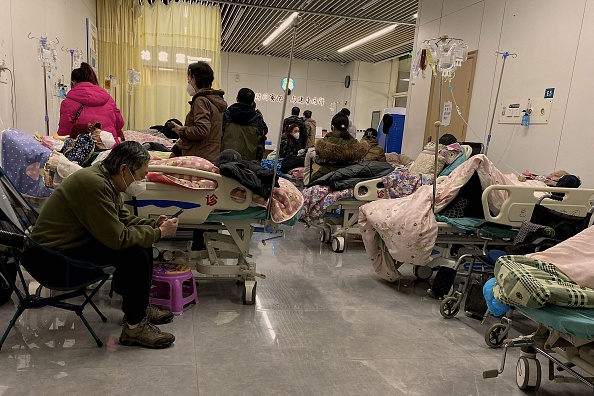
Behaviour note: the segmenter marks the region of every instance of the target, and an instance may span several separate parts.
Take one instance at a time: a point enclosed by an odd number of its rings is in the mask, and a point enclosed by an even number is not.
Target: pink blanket
[[[527,257],[551,263],[578,285],[594,289],[594,245],[592,241],[594,237],[594,227],[590,227],[571,238],[559,244],[544,251],[527,255]]]
[[[389,281],[394,281],[400,278],[400,273],[392,266],[383,253],[382,242],[392,258],[397,261],[419,265],[428,265],[431,252],[436,240],[438,231],[436,221],[431,209],[432,193],[432,186],[422,186],[410,196],[398,199],[388,199],[378,200],[362,206],[359,213],[359,222],[366,251],[377,274]],[[527,184],[519,182],[514,175],[507,177],[497,169],[491,161],[483,155],[477,155],[466,161],[458,167],[442,182],[436,186],[436,208],[438,212],[455,198],[459,191],[476,171],[480,179],[483,190],[490,185],[533,185],[544,186],[542,182],[533,181]],[[505,191],[497,191],[489,195],[489,207],[496,215],[507,196]]]

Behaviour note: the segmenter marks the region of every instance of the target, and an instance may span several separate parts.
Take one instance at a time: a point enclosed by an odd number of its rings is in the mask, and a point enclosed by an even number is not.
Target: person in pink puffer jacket
[[[101,123],[101,129],[112,133],[117,145],[124,137],[122,130],[124,123],[123,118],[115,102],[107,91],[98,85],[98,81],[95,73],[89,64],[83,62],[80,68],[74,69],[71,74],[71,85],[72,87],[61,104],[58,135],[70,135],[74,124],[86,124],[98,121]]]

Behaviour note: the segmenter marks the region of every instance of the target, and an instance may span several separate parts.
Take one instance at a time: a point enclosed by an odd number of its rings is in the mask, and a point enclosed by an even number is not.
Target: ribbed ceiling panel
[[[222,22],[222,50],[229,52],[286,57],[290,56],[291,38],[291,30],[287,30],[266,47],[261,44],[292,11],[301,11],[301,19],[297,27],[295,57],[299,59],[312,60],[321,60],[347,63],[354,60],[370,62],[379,62],[410,51],[413,47],[415,27],[408,25],[400,25],[387,35],[368,42],[346,52],[338,53],[337,50],[394,23],[414,24],[416,20],[412,16],[417,13],[418,0],[241,0],[207,1],[191,0],[192,3],[215,4],[221,8]],[[147,0],[151,3],[157,0]]]

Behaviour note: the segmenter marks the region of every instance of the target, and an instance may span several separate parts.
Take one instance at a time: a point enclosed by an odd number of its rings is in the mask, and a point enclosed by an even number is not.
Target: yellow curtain
[[[179,2],[171,2],[168,6],[159,1],[155,1],[154,5],[145,4],[137,24],[137,46],[140,52],[141,92],[139,96],[139,110],[135,115],[135,125],[143,125],[147,127],[157,124],[163,124],[168,118],[176,118],[184,122],[186,114],[189,110],[188,102],[190,98],[186,92],[188,64],[201,60],[208,61],[215,73],[215,85],[219,83],[220,66],[221,13],[218,6],[209,6]]]
[[[138,68],[138,58],[134,43],[135,8],[137,8],[138,1],[132,0],[97,0],[97,24],[99,45],[98,64],[98,79],[100,84],[109,91],[120,109],[126,123],[125,130],[128,126],[129,87],[127,83],[127,70]],[[135,112],[134,97],[131,102],[131,113]]]
[[[188,64],[201,60],[207,61],[213,69],[215,77],[214,87],[218,87],[220,80],[220,58],[221,18],[220,8],[215,5],[209,6],[179,2],[171,2],[168,6],[157,0],[152,6],[145,2],[140,7],[137,0],[98,0],[99,58],[99,71],[105,73],[101,65],[119,67],[121,71],[133,68],[141,72],[141,85],[132,91],[131,129],[146,129],[153,125],[162,125],[167,119],[176,118],[183,122],[189,109],[188,102],[190,98],[186,92]],[[127,104],[126,89],[127,74],[125,72],[120,79],[119,91],[124,91],[123,98],[118,91],[118,103]],[[132,26],[135,30],[129,36],[127,28]],[[123,115],[127,116],[126,107],[121,107]],[[106,41],[101,39],[104,31]],[[107,59],[102,64],[102,58],[117,58]]]

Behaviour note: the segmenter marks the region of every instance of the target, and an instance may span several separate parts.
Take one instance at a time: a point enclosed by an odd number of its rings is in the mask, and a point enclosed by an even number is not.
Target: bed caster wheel
[[[328,229],[322,229],[320,232],[320,242],[325,243],[329,243],[331,240],[331,231]]]
[[[430,279],[433,273],[433,269],[431,267],[427,266],[414,266],[413,270],[414,276],[421,280],[426,280]]]
[[[455,297],[446,297],[440,304],[440,313],[444,318],[449,319],[455,317],[459,311],[460,307],[458,303],[458,299]]]
[[[485,342],[489,347],[494,348],[500,347],[503,343],[508,334],[509,329],[507,325],[500,323],[498,323],[491,326],[485,333]]]
[[[256,292],[257,282],[255,281],[250,281],[246,280],[244,286],[242,290],[242,301],[244,305],[253,305],[255,304],[256,296]]]
[[[332,250],[337,253],[341,253],[344,252],[345,248],[345,238],[341,236],[337,236],[339,237],[333,237],[332,240]]]
[[[533,390],[535,391],[539,388],[541,380],[541,368],[540,363],[537,359],[533,358],[528,358],[523,356],[518,359],[516,370],[516,382],[518,387],[522,390]]]

